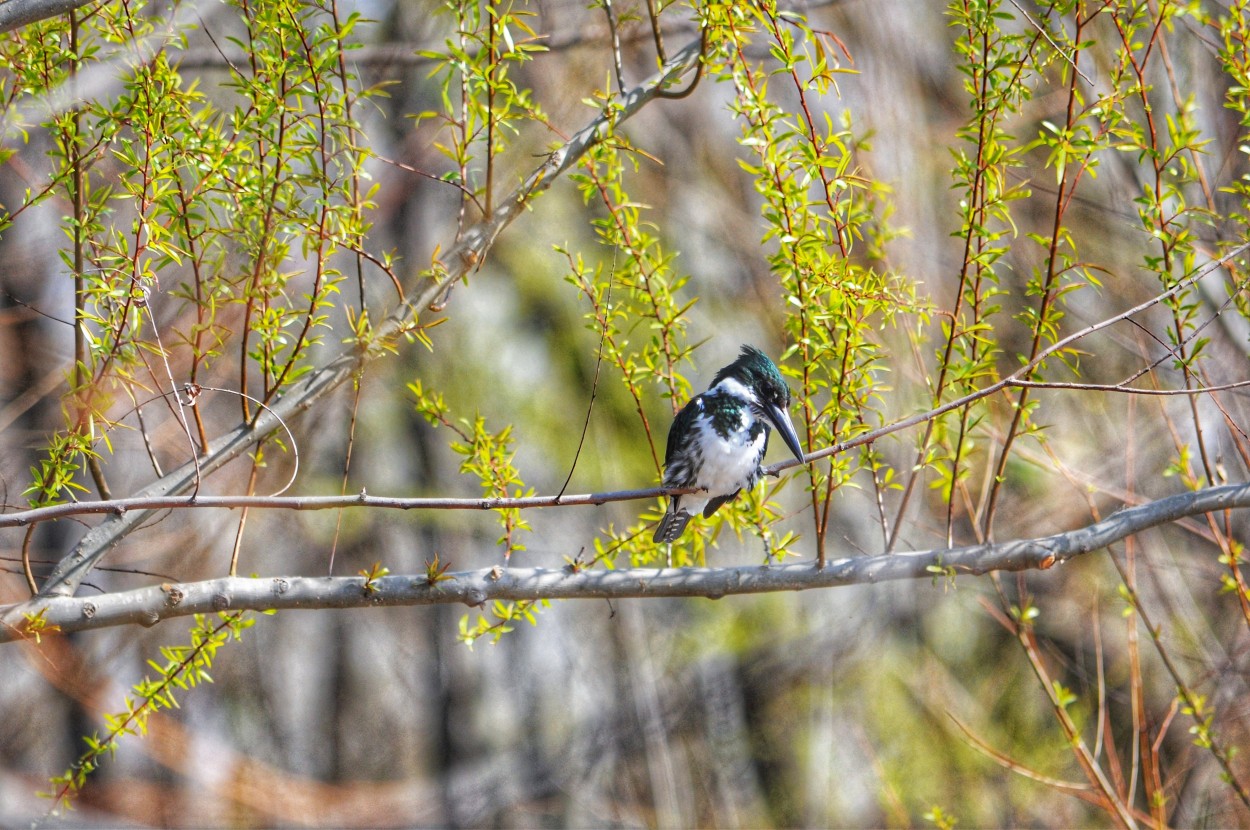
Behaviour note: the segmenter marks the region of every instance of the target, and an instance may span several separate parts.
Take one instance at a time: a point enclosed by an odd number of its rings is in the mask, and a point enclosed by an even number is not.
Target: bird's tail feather
[[[652,540],[658,543],[671,543],[681,536],[692,515],[684,509],[676,509],[671,505],[660,522]]]

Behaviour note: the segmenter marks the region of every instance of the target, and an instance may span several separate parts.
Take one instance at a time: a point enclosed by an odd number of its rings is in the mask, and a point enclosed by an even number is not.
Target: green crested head
[[[714,387],[726,378],[733,378],[749,389],[762,401],[784,409],[788,408],[791,400],[791,392],[774,362],[760,350],[750,345],[743,345],[736,361],[718,372],[709,388]]]
[[[777,428],[787,446],[800,461],[804,461],[804,454],[787,410],[791,402],[791,392],[774,362],[757,348],[744,344],[737,360],[717,373],[710,388],[714,388],[723,381],[733,379],[755,397],[750,406]]]

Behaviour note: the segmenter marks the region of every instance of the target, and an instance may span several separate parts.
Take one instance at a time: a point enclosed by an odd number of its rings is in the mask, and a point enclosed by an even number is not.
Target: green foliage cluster
[[[227,642],[240,640],[245,630],[254,624],[254,618],[241,612],[221,612],[216,619],[197,614],[186,645],[164,646],[160,650],[164,663],[148,660],[155,676],[146,677],[134,686],[133,695],[124,697],[124,710],[104,715],[105,733],[83,737],[87,748],[70,769],[50,780],[54,790],[43,794],[52,801],[49,814],[54,814],[63,807],[72,808],[75,797],[104,759],[116,753],[121,739],[126,735],[145,736],[151,716],[165,709],[178,708],[178,693],[212,681],[209,672],[218,649]]]
[[[510,499],[533,495],[533,488],[523,488],[519,471],[514,462],[512,427],[506,426],[498,432],[490,432],[483,416],[479,415],[472,420],[462,419],[457,423],[450,420],[446,413],[446,404],[441,395],[427,393],[421,381],[414,381],[407,386],[415,397],[417,409],[431,425],[448,427],[460,440],[450,443],[450,450],[463,457],[459,471],[480,481],[484,497],[491,499]],[[493,510],[499,517],[502,533],[496,543],[502,546],[506,562],[514,552],[526,550],[518,535],[530,528],[520,509],[515,507],[500,507]]]
[[[820,116],[816,101],[830,93],[842,68],[828,33],[815,31],[801,18],[767,3],[746,8],[732,4],[709,7],[710,63],[719,78],[734,85],[735,99],[732,110],[742,130],[739,142],[750,154],[740,162],[760,196],[765,229],[760,241],[770,249],[769,266],[784,296],[786,333],[793,342],[782,356],[784,371],[799,381],[795,391],[802,408],[802,436],[808,448],[821,448],[866,432],[882,422],[885,365],[877,332],[903,314],[917,311],[910,282],[880,266],[890,234],[879,199],[887,189],[868,175],[861,157],[871,146],[854,132],[849,109],[838,124],[826,109]],[[898,486],[893,471],[869,445],[856,456],[840,455],[806,468],[814,524],[813,535],[818,563],[824,563],[834,494],[841,486],[853,485],[857,472],[867,471],[880,507],[883,491]],[[748,57],[748,46],[762,39],[772,59],[766,67]],[[773,84],[786,86],[798,106],[769,90]],[[792,538],[773,548],[784,550]]]
[[[498,160],[527,123],[545,123],[546,119],[529,89],[517,83],[510,70],[546,50],[527,20],[534,14],[510,2],[485,4],[445,2],[440,10],[454,21],[454,33],[446,39],[442,50],[419,50],[419,54],[436,63],[435,77],[440,79],[442,109],[419,113],[415,120],[433,119],[444,137],[434,145],[452,163],[454,170],[443,179],[457,185],[464,196],[459,217],[459,231],[464,232],[466,220],[490,214],[494,206]],[[476,209],[477,217],[470,217],[467,212],[470,206]]]
[[[107,495],[108,483],[96,453],[119,425],[115,400],[121,396],[125,415],[220,374],[229,360],[238,366],[237,388],[266,404],[310,370],[310,354],[328,327],[345,278],[341,254],[389,274],[389,256],[366,252],[367,213],[373,202],[361,168],[368,151],[360,143],[353,108],[376,91],[361,88],[346,59],[359,15],[340,17],[333,4],[235,3],[240,32],[229,40],[247,55],[248,65],[229,65],[229,78],[210,95],[180,73],[171,55],[186,42],[185,24],[163,23],[132,4],[113,4],[32,25],[0,41],[6,135],[29,134],[36,120],[53,140],[47,184],[27,189],[21,202],[0,213],[0,233],[48,200],[70,205],[60,257],[74,279],[75,355],[64,433],[54,437],[30,488],[40,504],[63,497],[88,461],[95,487]],[[121,64],[120,89],[115,96],[94,95],[71,107],[85,76]],[[192,410],[200,452],[209,438],[199,407]],[[239,397],[245,417],[250,415],[246,396]],[[308,267],[292,269],[293,258]]]

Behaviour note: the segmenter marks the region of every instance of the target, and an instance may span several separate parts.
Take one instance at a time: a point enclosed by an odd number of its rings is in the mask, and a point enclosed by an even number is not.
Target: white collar
[[[759,403],[758,398],[752,390],[735,378],[731,377],[726,377],[713,387],[709,392],[722,392],[728,395],[739,398],[744,399],[753,404]]]

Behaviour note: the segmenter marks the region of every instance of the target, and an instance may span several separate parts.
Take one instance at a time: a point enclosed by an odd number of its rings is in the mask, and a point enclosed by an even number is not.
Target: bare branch
[[[849,558],[831,561],[821,570],[810,563],[759,567],[593,570],[496,568],[447,574],[448,578],[433,584],[425,575],[389,576],[370,579],[368,591],[364,577],[225,578],[185,584],[169,584],[88,598],[42,597],[0,609],[0,643],[23,639],[29,619],[37,619],[45,634],[53,625],[66,632],[132,624],[153,625],[165,619],[224,610],[316,609],[463,603],[475,607],[494,600],[607,599],[634,597],[693,597],[720,598],[728,595],[803,590],[905,579],[935,578],[1048,568],[1104,548],[1135,533],[1188,516],[1250,506],[1250,482],[1184,493],[1116,512],[1104,520],[1082,528],[1045,537],[956,548]]]
[[[701,39],[688,44],[658,72],[623,95],[619,104],[604,111],[555,151],[487,216],[465,232],[460,242],[449,250],[434,279],[426,279],[410,300],[386,319],[375,332],[380,341],[396,336],[409,324],[416,310],[423,308],[481,263],[499,233],[592,147],[610,136],[617,125],[632,116],[697,65],[701,50]],[[351,349],[304,377],[251,423],[244,423],[212,442],[198,466],[205,476],[246,452],[258,440],[277,430],[286,422],[355,375],[358,367],[375,355]],[[59,563],[41,590],[41,596],[71,596],[97,562],[113,546],[151,516],[150,509],[121,512],[89,531],[70,554]],[[196,483],[196,465],[189,462],[139,491],[137,498],[164,497],[188,491]]]

